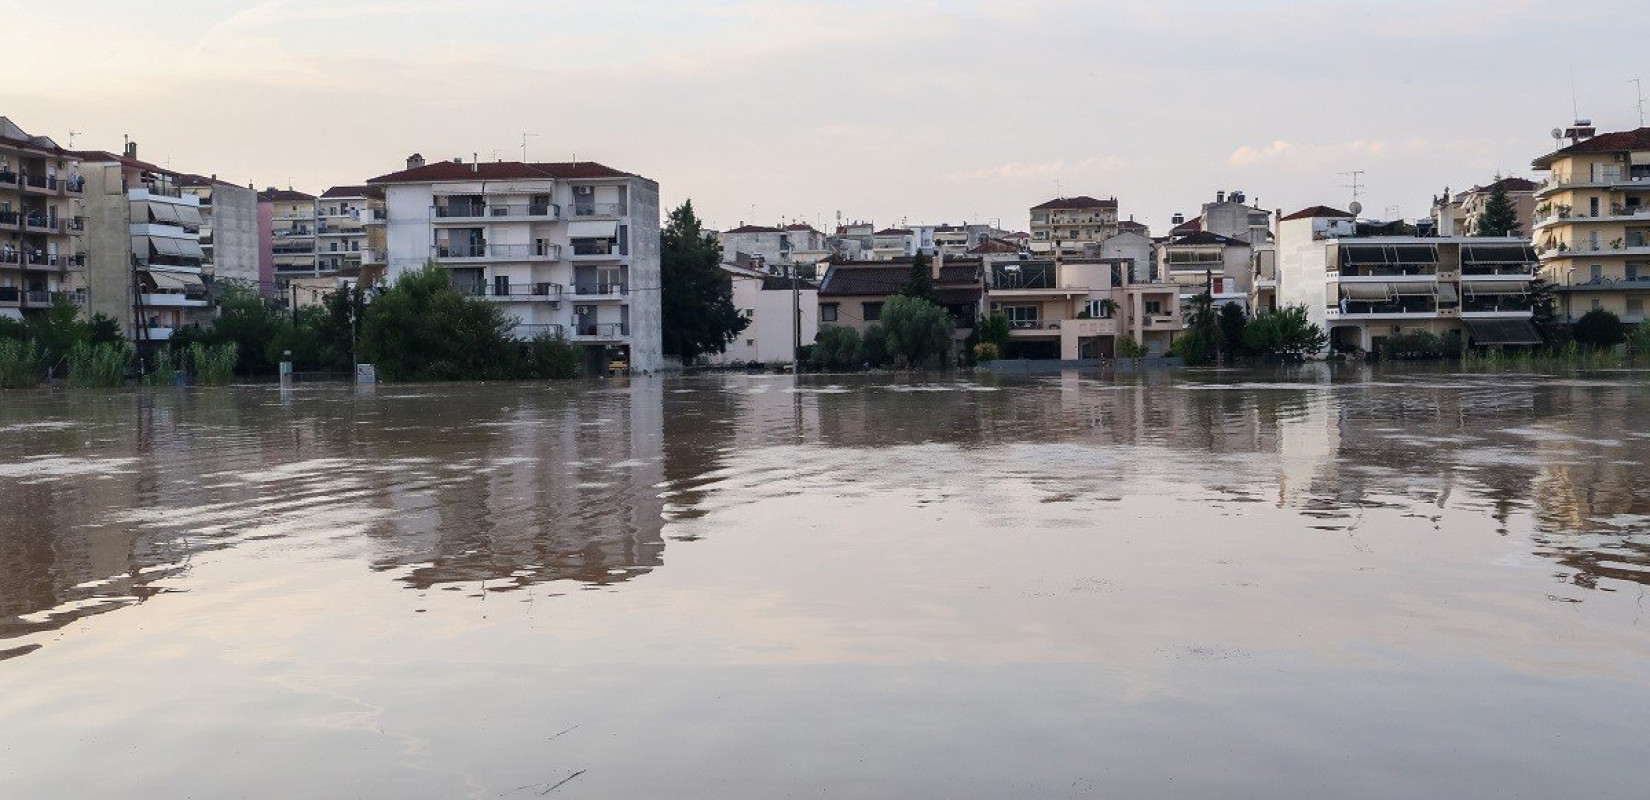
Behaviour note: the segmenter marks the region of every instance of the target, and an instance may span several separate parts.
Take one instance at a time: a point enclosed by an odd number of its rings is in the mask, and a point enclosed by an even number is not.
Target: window
[[[1626,318],[1631,321],[1642,321],[1644,313],[1644,299],[1641,297],[1629,297],[1626,301]]]
[[[1107,300],[1089,300],[1086,309],[1090,317],[1098,319],[1106,319],[1111,317],[1111,307]]]
[[[1627,264],[1625,267],[1625,279],[1628,281],[1635,281],[1639,280],[1639,265],[1635,264]]]
[[[1600,282],[1603,278],[1603,270],[1602,265],[1595,264],[1590,266],[1590,280],[1593,282]]]
[[[1157,315],[1162,314],[1162,301],[1152,300],[1144,302],[1145,312],[1149,315]]]
[[[1591,306],[1592,310],[1602,310],[1603,306],[1601,299],[1596,299],[1596,298],[1591,301]]]
[[[863,320],[867,322],[874,322],[880,320],[880,314],[884,304],[880,302],[871,303],[863,303]]]
[[[1039,327],[1040,307],[1035,305],[1019,305],[1015,306],[1003,306],[1002,311],[1008,322],[1010,328],[1019,329],[1031,329]]]
[[[494,277],[494,294],[497,296],[510,296],[510,278],[506,275],[498,275]]]
[[[1595,217],[1600,216],[1600,199],[1597,197],[1591,197],[1589,203],[1590,216]]]
[[[839,305],[836,303],[825,303],[820,305],[820,322],[834,322],[838,321]]]

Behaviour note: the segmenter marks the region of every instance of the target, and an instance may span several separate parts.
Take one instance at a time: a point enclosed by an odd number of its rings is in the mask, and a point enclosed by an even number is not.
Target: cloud
[[[1034,177],[1068,175],[1079,176],[1093,173],[1099,170],[1119,168],[1128,164],[1127,160],[1117,156],[1086,157],[1070,164],[1063,160],[1034,163],[1011,162],[979,169],[947,173],[945,177],[950,180],[1019,179]]]

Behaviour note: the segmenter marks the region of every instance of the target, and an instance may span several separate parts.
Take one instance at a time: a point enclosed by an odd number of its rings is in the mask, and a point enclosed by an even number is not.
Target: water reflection
[[[1366,511],[1391,508],[1436,523],[1448,509],[1472,510],[1495,520],[1503,536],[1525,520],[1536,556],[1551,560],[1557,577],[1584,591],[1650,583],[1649,434],[1622,427],[1650,411],[1641,375],[1563,376],[1388,372],[1318,367],[1283,373],[1219,372],[936,381],[917,378],[729,376],[584,386],[385,387],[367,396],[333,388],[305,389],[287,403],[272,389],[18,395],[0,411],[0,640],[0,658],[31,652],[45,634],[79,618],[145,602],[159,593],[185,590],[192,557],[249,542],[284,541],[311,554],[354,560],[417,592],[448,588],[480,596],[562,581],[584,588],[614,587],[665,567],[667,539],[690,542],[717,534],[707,515],[729,503],[894,486],[934,504],[980,494],[993,484],[1020,485],[1046,503],[1105,502],[1156,482],[1181,487],[1183,501],[1218,504],[1265,503],[1296,512],[1309,528],[1356,537]],[[968,452],[967,473],[939,471],[921,452],[935,446]],[[893,448],[911,451],[894,461],[864,457]]]

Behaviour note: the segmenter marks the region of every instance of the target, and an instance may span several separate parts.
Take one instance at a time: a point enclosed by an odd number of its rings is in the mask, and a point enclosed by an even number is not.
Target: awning
[[[1503,320],[1470,320],[1464,320],[1473,344],[1482,346],[1489,345],[1540,345],[1544,341],[1530,321],[1525,319]]]
[[[20,309],[7,307],[9,308],[0,308],[0,318],[7,318],[22,322],[24,317]]]
[[[177,208],[170,203],[150,202],[149,207],[150,218],[155,222],[165,224],[178,224],[180,220]]]
[[[1469,244],[1462,244],[1461,261],[1463,265],[1478,265],[1533,264],[1539,261],[1532,246],[1527,244]]]
[[[191,273],[176,273],[157,271],[146,271],[146,276],[154,285],[158,291],[169,291],[186,292],[190,290],[204,290],[204,284],[199,276]]]
[[[613,239],[617,237],[618,222],[614,221],[574,221],[569,224],[569,238],[578,239],[588,239],[592,238]]]
[[[199,227],[204,223],[198,207],[192,206],[174,206],[173,208],[181,224],[186,227]]]
[[[1501,295],[1512,295],[1528,293],[1529,283],[1521,281],[1464,281],[1462,284],[1468,296]]]
[[[1459,297],[1455,285],[1451,284],[1439,284],[1437,294],[1439,301],[1452,303],[1458,301]]]
[[[164,256],[195,259],[205,259],[204,251],[195,239],[179,239],[164,237],[149,237],[149,243],[155,253]]]
[[[1438,285],[1430,282],[1399,282],[1391,284],[1396,296],[1424,296],[1431,297],[1437,294]]]
[[[1385,283],[1340,283],[1342,293],[1345,299],[1356,301],[1384,301],[1389,299],[1391,295],[1389,285]]]

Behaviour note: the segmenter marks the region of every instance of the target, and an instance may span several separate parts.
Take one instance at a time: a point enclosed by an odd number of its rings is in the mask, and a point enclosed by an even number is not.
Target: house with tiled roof
[[[910,282],[913,257],[900,257],[887,260],[855,261],[836,259],[827,264],[819,286],[819,324],[850,326],[862,332],[880,320],[881,310],[889,297],[900,293]],[[979,258],[951,258],[941,255],[929,261],[936,302],[947,309],[958,326],[959,341],[967,335],[981,311],[984,298],[984,260]]]
[[[513,320],[515,337],[525,340],[541,335],[563,336],[585,350],[588,371],[598,374],[619,363],[634,371],[653,371],[662,367],[659,186],[649,179],[595,162],[485,162],[456,160],[430,163],[417,154],[407,159],[406,168],[372,178],[365,185],[383,194],[386,213],[385,270],[389,279],[432,262],[442,268],[459,288],[495,303]]]
[[[736,264],[743,258],[758,257],[770,268],[780,271],[788,265],[812,265],[830,256],[831,252],[825,235],[811,226],[804,224],[787,224],[776,227],[741,223],[738,227],[720,233],[720,239],[724,252],[723,261]]]

